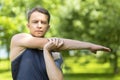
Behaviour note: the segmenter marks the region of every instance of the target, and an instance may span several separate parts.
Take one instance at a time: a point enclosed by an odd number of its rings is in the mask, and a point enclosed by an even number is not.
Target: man
[[[28,23],[27,25],[30,32],[30,34],[24,33],[20,33],[13,36],[11,40],[10,51],[10,58],[12,66],[12,72],[13,80],[63,80],[63,77],[60,66],[62,62],[61,56],[59,55],[57,55],[57,59],[54,55],[56,53],[51,53],[55,51],[66,50],[76,49],[78,50],[83,49],[87,49],[93,51],[91,52],[95,52],[99,50],[106,51],[110,51],[110,49],[106,47],[100,45],[92,44],[94,43],[85,42],[74,40],[59,38],[49,38],[49,39],[44,37],[47,31],[50,27],[49,23],[50,19],[50,15],[48,11],[46,9],[37,7],[35,8],[33,8],[28,14]]]

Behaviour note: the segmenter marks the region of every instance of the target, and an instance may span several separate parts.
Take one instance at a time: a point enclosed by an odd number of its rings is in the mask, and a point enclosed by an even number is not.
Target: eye
[[[38,21],[37,20],[33,20],[32,23],[38,23]]]
[[[47,22],[45,21],[41,21],[42,24],[47,24]]]
[[[33,23],[38,23],[38,21],[33,21]]]

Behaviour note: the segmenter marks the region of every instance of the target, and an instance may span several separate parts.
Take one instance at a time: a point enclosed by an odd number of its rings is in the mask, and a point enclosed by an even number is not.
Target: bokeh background
[[[9,58],[9,54],[10,46],[9,48],[11,38],[13,35],[22,32],[28,32],[26,25],[27,23],[26,14],[28,10],[36,6],[41,6],[49,10],[49,11],[51,15],[51,23],[50,21],[51,28],[49,32],[47,33],[46,37],[59,37],[73,39],[90,42],[103,45],[111,48],[112,52],[108,53],[100,51],[95,54],[91,53],[90,51],[84,50],[73,50],[63,51],[61,52],[63,56],[64,62],[62,66],[63,68],[64,80],[120,80],[120,34],[120,5],[120,0],[0,0],[0,80],[12,80],[11,75],[11,68]]]

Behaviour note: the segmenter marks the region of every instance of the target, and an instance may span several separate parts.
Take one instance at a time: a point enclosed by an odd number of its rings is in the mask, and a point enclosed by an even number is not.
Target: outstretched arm
[[[75,50],[86,49],[91,51],[95,53],[97,52],[95,51],[105,51],[109,52],[112,50],[110,48],[103,46],[95,44],[88,42],[81,41],[68,39],[58,38],[60,42],[62,40],[64,44],[62,45],[64,46],[59,47],[58,50]],[[55,40],[55,38],[51,38],[48,40]],[[56,39],[57,39],[57,38],[56,37]]]
[[[10,53],[10,59],[11,61],[17,57],[21,52],[22,51],[26,49],[27,48],[31,48],[35,49],[33,48],[38,49],[36,48],[40,49],[43,49],[44,45],[48,42],[53,39],[56,40],[56,38],[52,38],[48,39],[49,38],[43,38],[33,37],[32,35],[24,33],[20,33],[22,34],[18,34],[12,37],[11,41],[10,50],[11,55]],[[75,50],[86,49],[91,50],[93,52],[100,51],[98,50],[105,51],[111,51],[110,48],[109,48],[99,45],[87,42],[86,42],[75,40],[60,38],[58,38],[58,42],[62,40],[63,41],[63,45],[62,46],[57,48],[58,49],[52,49],[55,50],[59,50],[57,51],[64,50],[73,50],[77,49]]]
[[[40,48],[40,49],[44,47],[44,45],[48,42],[48,39],[46,38],[40,38],[34,37],[29,34],[19,34],[15,36],[14,36],[11,41],[11,48],[21,47],[26,48]],[[70,39],[58,38],[59,39],[58,43],[61,39],[63,42],[63,46],[59,47],[58,50],[76,50],[74,49],[78,50],[82,49],[86,49],[90,50],[94,52],[98,50],[107,51],[111,51],[109,48],[99,45],[87,42],[86,42],[75,40]],[[55,38],[50,38],[49,40],[52,39],[50,40],[55,39],[57,38]]]

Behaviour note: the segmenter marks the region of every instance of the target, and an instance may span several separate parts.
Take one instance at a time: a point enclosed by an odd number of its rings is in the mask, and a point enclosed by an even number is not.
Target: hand
[[[56,38],[53,38],[49,39],[49,42],[45,44],[44,49],[49,50],[47,51],[55,50],[59,49],[63,44],[63,40]]]
[[[109,48],[104,46],[98,45],[94,45],[89,49],[94,53],[96,53],[98,51],[103,51],[110,52],[112,50]]]

